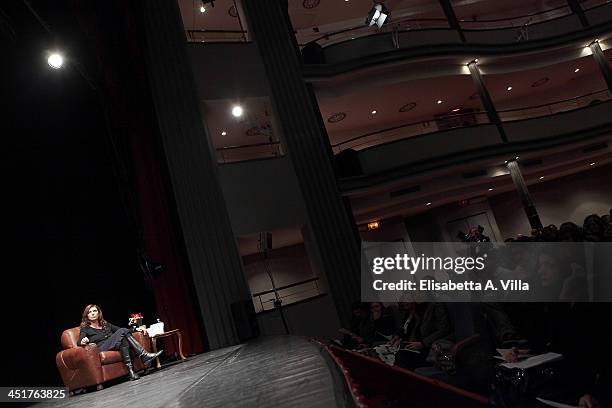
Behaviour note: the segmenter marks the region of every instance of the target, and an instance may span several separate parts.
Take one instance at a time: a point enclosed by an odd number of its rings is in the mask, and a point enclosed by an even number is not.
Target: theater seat
[[[56,354],[56,364],[65,385],[71,391],[93,386],[99,386],[108,381],[128,374],[127,368],[123,363],[119,351],[112,351],[98,352],[96,346],[81,347],[77,345],[80,332],[80,328],[76,327],[63,331],[61,338],[63,350]],[[151,350],[149,337],[139,332],[134,332],[133,336],[147,351]],[[135,359],[133,368],[137,371],[142,371],[144,367],[139,359]]]
[[[342,349],[335,346],[329,346],[328,349],[344,373],[350,388],[356,399],[367,406],[385,406],[384,400],[392,400],[413,407],[439,407],[478,408],[488,406],[488,398],[481,395],[469,392],[430,378],[422,376],[405,369],[388,365],[376,359],[354,352]]]

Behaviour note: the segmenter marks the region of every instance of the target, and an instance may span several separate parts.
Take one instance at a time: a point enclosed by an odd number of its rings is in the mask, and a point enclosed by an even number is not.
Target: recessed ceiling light
[[[63,65],[63,58],[61,54],[57,53],[54,53],[50,54],[47,61],[49,66],[54,69],[60,69]]]
[[[444,102],[442,100],[438,100],[437,103],[438,104],[440,104]]]
[[[508,86],[507,89],[507,91],[510,91],[514,88],[512,86]]]
[[[508,162],[508,160],[506,160],[505,159],[504,164],[507,164]]]
[[[377,113],[377,111],[376,110],[372,110],[371,113],[372,115],[373,113],[373,115]]]
[[[239,105],[235,105],[232,109],[232,114],[234,117],[238,117],[242,116],[243,112],[243,108]]]
[[[200,6],[199,10],[201,13],[205,13],[206,12],[206,8],[202,5],[203,6]]]
[[[226,131],[222,131],[221,134],[223,136],[224,136],[228,133]]]
[[[580,68],[576,68],[574,71],[574,73],[576,73],[580,71]]]
[[[539,179],[541,180],[545,178],[544,176],[540,176]]]
[[[453,112],[457,112],[461,109],[460,108],[456,108],[451,111]]]
[[[593,166],[597,163],[593,162],[592,162],[588,165]]]
[[[515,160],[518,160],[519,158],[519,156],[517,156],[516,155]]]
[[[432,203],[431,202],[427,202],[426,205],[426,206],[430,206]]]
[[[493,191],[493,188],[488,188],[488,191]]]

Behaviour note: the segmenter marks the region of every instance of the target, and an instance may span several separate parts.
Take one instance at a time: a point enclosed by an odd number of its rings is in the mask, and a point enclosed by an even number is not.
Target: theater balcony
[[[366,26],[363,21],[367,4],[352,4],[337,2],[321,4],[309,13],[293,11],[292,20],[301,49],[305,77],[311,80],[338,75],[380,64],[391,64],[409,58],[429,57],[452,54],[457,55],[488,55],[532,51],[577,41],[582,41],[604,35],[612,30],[612,3],[604,1],[587,1],[573,7],[566,1],[552,2],[543,7],[537,7],[533,3],[524,1],[505,3],[479,1],[467,3],[451,0],[446,8],[440,5],[445,2],[427,1],[417,7],[402,1],[389,3],[389,17],[381,28]]]

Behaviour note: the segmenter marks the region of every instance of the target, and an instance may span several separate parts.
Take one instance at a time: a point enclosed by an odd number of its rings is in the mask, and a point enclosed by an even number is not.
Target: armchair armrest
[[[143,332],[136,331],[132,333],[132,335],[143,347],[143,348],[149,352],[151,351],[151,340],[149,336],[142,333]]]
[[[64,383],[70,390],[100,384],[103,380],[100,358],[98,350],[96,346],[90,346],[86,347],[75,347],[61,351],[56,356],[56,364]]]

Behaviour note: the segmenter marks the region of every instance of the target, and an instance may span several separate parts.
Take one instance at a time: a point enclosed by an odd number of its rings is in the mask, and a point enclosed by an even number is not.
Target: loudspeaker
[[[362,175],[362,170],[361,165],[359,159],[358,152],[352,149],[348,149],[341,152],[334,156],[335,158],[338,171],[340,177],[346,177],[357,176]]]
[[[243,300],[231,304],[231,311],[238,337],[241,342],[255,338],[260,335],[260,330],[257,321],[257,316],[253,304],[251,300]]]
[[[305,64],[325,64],[325,58],[324,54],[323,49],[317,42],[314,41],[307,44],[303,47],[301,51],[302,57],[302,62]]]

